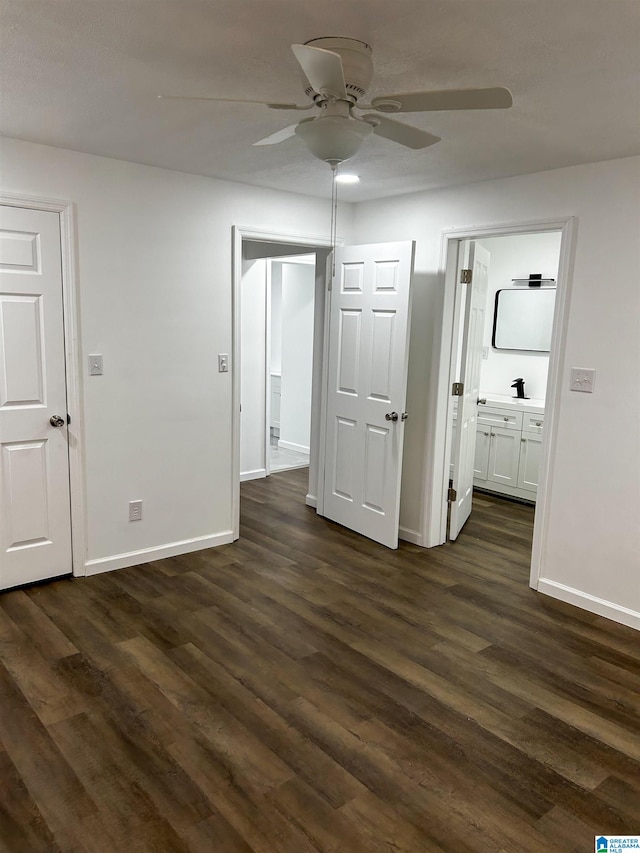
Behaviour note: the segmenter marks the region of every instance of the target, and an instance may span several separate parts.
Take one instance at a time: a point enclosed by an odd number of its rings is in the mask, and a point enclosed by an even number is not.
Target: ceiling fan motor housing
[[[355,103],[366,94],[373,76],[372,48],[364,42],[354,39],[342,37],[323,37],[310,40],[304,45],[335,52],[341,56],[348,97]],[[320,96],[309,85],[304,93],[316,101]]]

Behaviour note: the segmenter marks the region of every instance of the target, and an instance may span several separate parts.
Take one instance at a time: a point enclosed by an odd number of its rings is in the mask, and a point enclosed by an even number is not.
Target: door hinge
[[[452,396],[458,397],[462,397],[464,393],[464,384],[460,382],[454,382],[452,386]]]
[[[470,284],[472,281],[472,269],[462,269],[460,272],[460,283],[466,284]]]
[[[449,487],[448,492],[448,501],[456,501],[457,497],[457,493],[455,489]]]

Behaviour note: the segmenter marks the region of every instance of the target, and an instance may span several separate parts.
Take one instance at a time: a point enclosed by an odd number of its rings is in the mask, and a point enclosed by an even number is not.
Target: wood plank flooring
[[[51,851],[259,853],[505,852],[592,851],[594,835],[640,833],[640,641],[636,632],[532,592],[527,584],[532,526],[532,508],[478,495],[471,519],[457,542],[428,552],[405,543],[394,553],[320,518],[304,504],[306,469],[242,484],[242,539],[232,545],[84,579],[65,579],[0,595],[0,850],[12,853]]]

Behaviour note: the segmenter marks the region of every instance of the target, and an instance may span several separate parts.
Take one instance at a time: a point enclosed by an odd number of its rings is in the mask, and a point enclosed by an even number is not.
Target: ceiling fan
[[[292,45],[292,50],[308,81],[305,93],[312,101],[305,105],[212,97],[185,97],[189,100],[220,101],[259,104],[278,110],[309,110],[316,106],[321,111],[318,116],[303,119],[253,144],[257,146],[278,144],[295,135],[299,137],[314,156],[326,162],[334,169],[342,162],[354,156],[366,138],[372,133],[412,149],[422,149],[439,142],[440,138],[418,128],[397,121],[387,116],[399,113],[452,110],[510,108],[513,97],[508,89],[500,87],[491,88],[430,91],[377,96],[368,104],[359,102],[365,96],[373,75],[372,48],[362,41],[341,37],[324,37]],[[165,96],[159,98],[181,98],[185,96]]]

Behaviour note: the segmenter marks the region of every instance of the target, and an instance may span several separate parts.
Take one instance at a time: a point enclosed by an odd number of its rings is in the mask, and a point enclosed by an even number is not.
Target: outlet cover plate
[[[134,500],[129,502],[129,521],[137,521],[142,519],[142,500]]]

